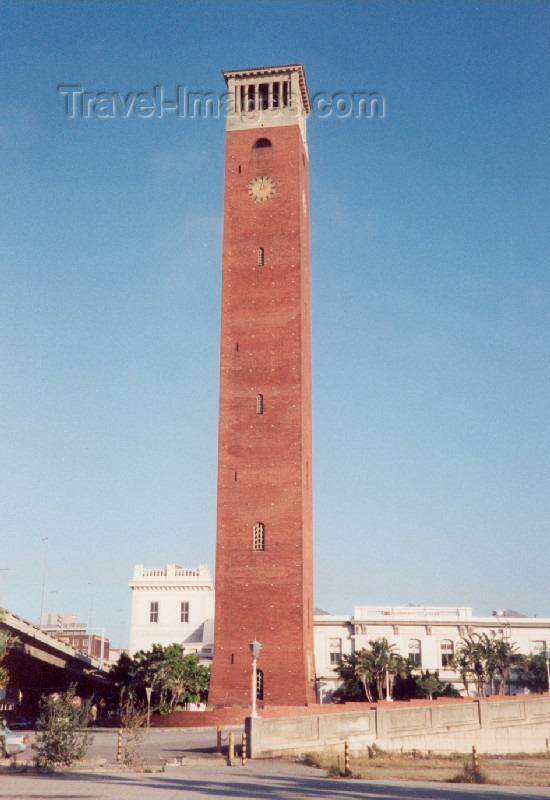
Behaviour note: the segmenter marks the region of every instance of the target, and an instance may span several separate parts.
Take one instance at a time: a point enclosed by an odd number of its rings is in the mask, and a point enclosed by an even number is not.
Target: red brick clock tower
[[[227,118],[223,252],[215,626],[214,651],[209,706],[251,706],[252,661],[248,646],[255,638],[263,645],[257,664],[256,693],[259,705],[304,705],[315,702],[315,678],[313,652],[310,315],[308,165],[306,114],[311,109],[302,65],[223,72],[234,106]]]

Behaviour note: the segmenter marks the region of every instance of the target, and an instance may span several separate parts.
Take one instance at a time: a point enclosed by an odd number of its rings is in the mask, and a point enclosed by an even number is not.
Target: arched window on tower
[[[256,408],[257,414],[263,414],[264,405],[263,394],[258,394],[256,400]]]
[[[263,247],[259,247],[261,248],[258,248],[257,261],[257,265],[259,266],[263,266],[264,264],[265,252]]]
[[[263,551],[265,548],[265,525],[261,522],[257,522],[253,528],[253,550],[258,551]]]
[[[257,139],[253,146],[253,149],[268,148],[272,147],[271,141],[267,138],[264,137]]]
[[[263,700],[264,694],[264,674],[262,670],[256,669],[256,700]]]

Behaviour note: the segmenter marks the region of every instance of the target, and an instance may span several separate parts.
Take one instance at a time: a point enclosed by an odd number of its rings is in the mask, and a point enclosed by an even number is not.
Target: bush
[[[489,782],[488,775],[479,768],[475,768],[470,762],[464,764],[463,771],[450,779],[449,783],[461,783],[484,784]]]
[[[80,703],[80,699],[75,697],[75,686],[73,685],[62,695],[54,697],[43,696],[40,705],[40,718],[39,727],[33,747],[37,752],[35,762],[38,767],[70,766],[84,757],[93,740],[92,736],[84,729],[88,722],[90,714],[90,703]]]

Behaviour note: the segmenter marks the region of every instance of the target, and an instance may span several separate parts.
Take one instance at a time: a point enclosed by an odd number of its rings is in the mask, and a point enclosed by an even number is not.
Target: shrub
[[[33,747],[37,752],[35,762],[38,767],[69,766],[83,758],[93,740],[92,736],[84,729],[88,722],[90,714],[90,703],[81,704],[80,699],[75,697],[75,686],[73,685],[63,694],[53,697],[43,696],[40,705],[40,724]]]

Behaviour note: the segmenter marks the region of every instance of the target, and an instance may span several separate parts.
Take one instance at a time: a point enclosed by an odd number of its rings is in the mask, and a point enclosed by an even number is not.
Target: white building
[[[200,565],[195,569],[188,569],[170,564],[163,568],[145,569],[142,564],[134,567],[133,577],[129,584],[132,591],[132,601],[130,639],[130,653],[151,649],[153,644],[166,645],[179,642],[184,645],[186,652],[194,652],[205,658],[211,658],[213,643],[214,585],[207,565]]]
[[[459,675],[448,666],[462,637],[474,633],[500,636],[516,645],[518,652],[525,654],[544,652],[550,644],[550,618],[527,617],[505,609],[487,617],[473,617],[471,607],[430,607],[410,605],[393,607],[356,606],[352,616],[335,616],[328,614],[317,614],[315,618],[315,655],[317,675],[326,695],[330,695],[339,682],[334,670],[344,654],[349,655],[368,646],[369,641],[383,637],[396,646],[398,652],[424,670],[439,671],[440,680],[450,683],[462,693],[464,688]]]
[[[463,691],[463,686],[457,673],[447,667],[462,637],[474,633],[502,636],[517,646],[518,651],[525,654],[543,652],[550,646],[550,618],[525,617],[505,608],[488,617],[473,617],[471,607],[432,607],[409,605],[405,606],[356,606],[353,615],[334,616],[316,608],[314,617],[315,663],[320,694],[327,701],[340,682],[335,671],[344,654],[350,655],[368,645],[369,641],[383,637],[396,646],[398,652],[413,661],[419,669],[434,671],[438,669],[440,679]],[[137,564],[130,585],[132,592],[132,611],[130,641],[130,653],[149,649],[156,643],[166,645],[175,642],[183,644],[187,652],[194,652],[209,660],[213,652],[214,585],[207,566],[201,565],[196,569],[187,569],[171,565],[157,569],[147,569]]]

